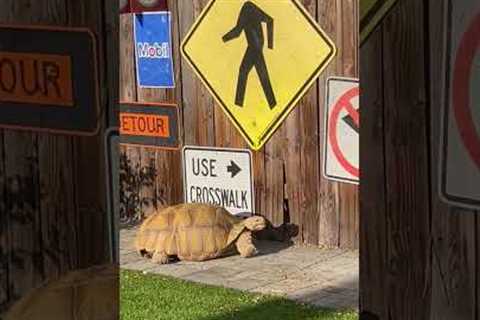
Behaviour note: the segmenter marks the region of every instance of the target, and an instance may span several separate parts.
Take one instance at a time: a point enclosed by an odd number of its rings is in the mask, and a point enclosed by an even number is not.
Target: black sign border
[[[113,185],[117,182],[120,183],[119,178],[119,171],[115,172],[120,166],[120,150],[118,149],[116,154],[112,154],[113,140],[115,138],[119,138],[119,132],[117,127],[111,127],[105,131],[105,159],[106,171],[107,205],[109,236],[111,247],[111,257],[112,261],[117,262],[119,261],[118,242],[119,244],[118,234],[120,215],[119,211],[115,211],[115,202],[116,198],[114,195],[115,186]],[[113,177],[117,174],[117,178]],[[118,193],[118,198],[121,196]]]
[[[97,42],[95,34],[89,28],[77,28],[46,26],[21,26],[5,24],[0,24],[0,38],[4,32],[14,48],[7,48],[8,41],[2,41],[2,50],[10,52],[61,55],[68,55],[72,56],[73,98],[75,103],[74,107],[67,107],[55,105],[12,102],[0,102],[0,127],[8,129],[55,133],[68,135],[89,136],[94,136],[98,134],[101,123],[99,77]],[[52,47],[50,42],[45,42],[41,35],[32,36],[34,33],[55,35],[55,42],[59,47]],[[16,41],[25,31],[30,34],[29,42]],[[22,124],[18,120],[27,118],[33,114],[37,116],[26,123]],[[64,44],[70,41],[75,45],[69,48]],[[80,75],[80,80],[75,80],[74,74]],[[85,68],[90,69],[90,73],[83,72]],[[12,111],[11,105],[19,107]],[[79,66],[79,59],[83,65]],[[32,48],[32,43],[37,46]],[[83,35],[87,37],[82,39]]]

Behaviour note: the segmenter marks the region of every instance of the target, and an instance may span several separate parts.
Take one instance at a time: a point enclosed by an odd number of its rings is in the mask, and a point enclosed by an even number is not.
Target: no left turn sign
[[[443,136],[441,146],[440,194],[442,199],[449,203],[465,207],[474,208],[480,208],[480,90],[480,40],[480,6],[478,0],[450,0],[450,7],[447,40],[446,96],[443,115]]]
[[[327,80],[327,92],[325,114],[324,159],[324,175],[327,179],[349,183],[358,184],[359,180],[359,130],[360,126],[359,107],[359,88],[358,79],[333,77]]]

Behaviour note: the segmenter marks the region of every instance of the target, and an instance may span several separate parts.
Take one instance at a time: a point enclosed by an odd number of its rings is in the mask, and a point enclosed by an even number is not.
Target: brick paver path
[[[215,285],[254,292],[282,295],[290,299],[323,307],[358,309],[358,252],[342,250],[324,250],[319,248],[291,246],[278,242],[262,241],[258,243],[261,255],[251,258],[245,259],[238,256],[234,256],[202,262],[178,262],[166,265],[157,265],[141,257],[134,251],[133,244],[136,229],[123,229],[120,233],[120,261],[122,268],[160,274],[206,284]]]

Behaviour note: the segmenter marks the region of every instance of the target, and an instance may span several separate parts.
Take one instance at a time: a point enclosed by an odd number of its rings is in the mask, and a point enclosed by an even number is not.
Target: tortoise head
[[[267,226],[267,222],[265,218],[261,216],[253,216],[244,220],[244,225],[248,230],[255,231],[259,231],[265,229]]]

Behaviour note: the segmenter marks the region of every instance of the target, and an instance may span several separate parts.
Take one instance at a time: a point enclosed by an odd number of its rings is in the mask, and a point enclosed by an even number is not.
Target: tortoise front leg
[[[250,231],[246,231],[241,234],[237,240],[236,245],[236,247],[242,257],[250,257],[255,256],[258,252],[254,245],[252,241],[252,234]]]
[[[169,263],[169,259],[168,255],[164,252],[159,251],[155,251],[155,252],[152,257],[152,262],[154,263],[163,264],[167,264]]]

